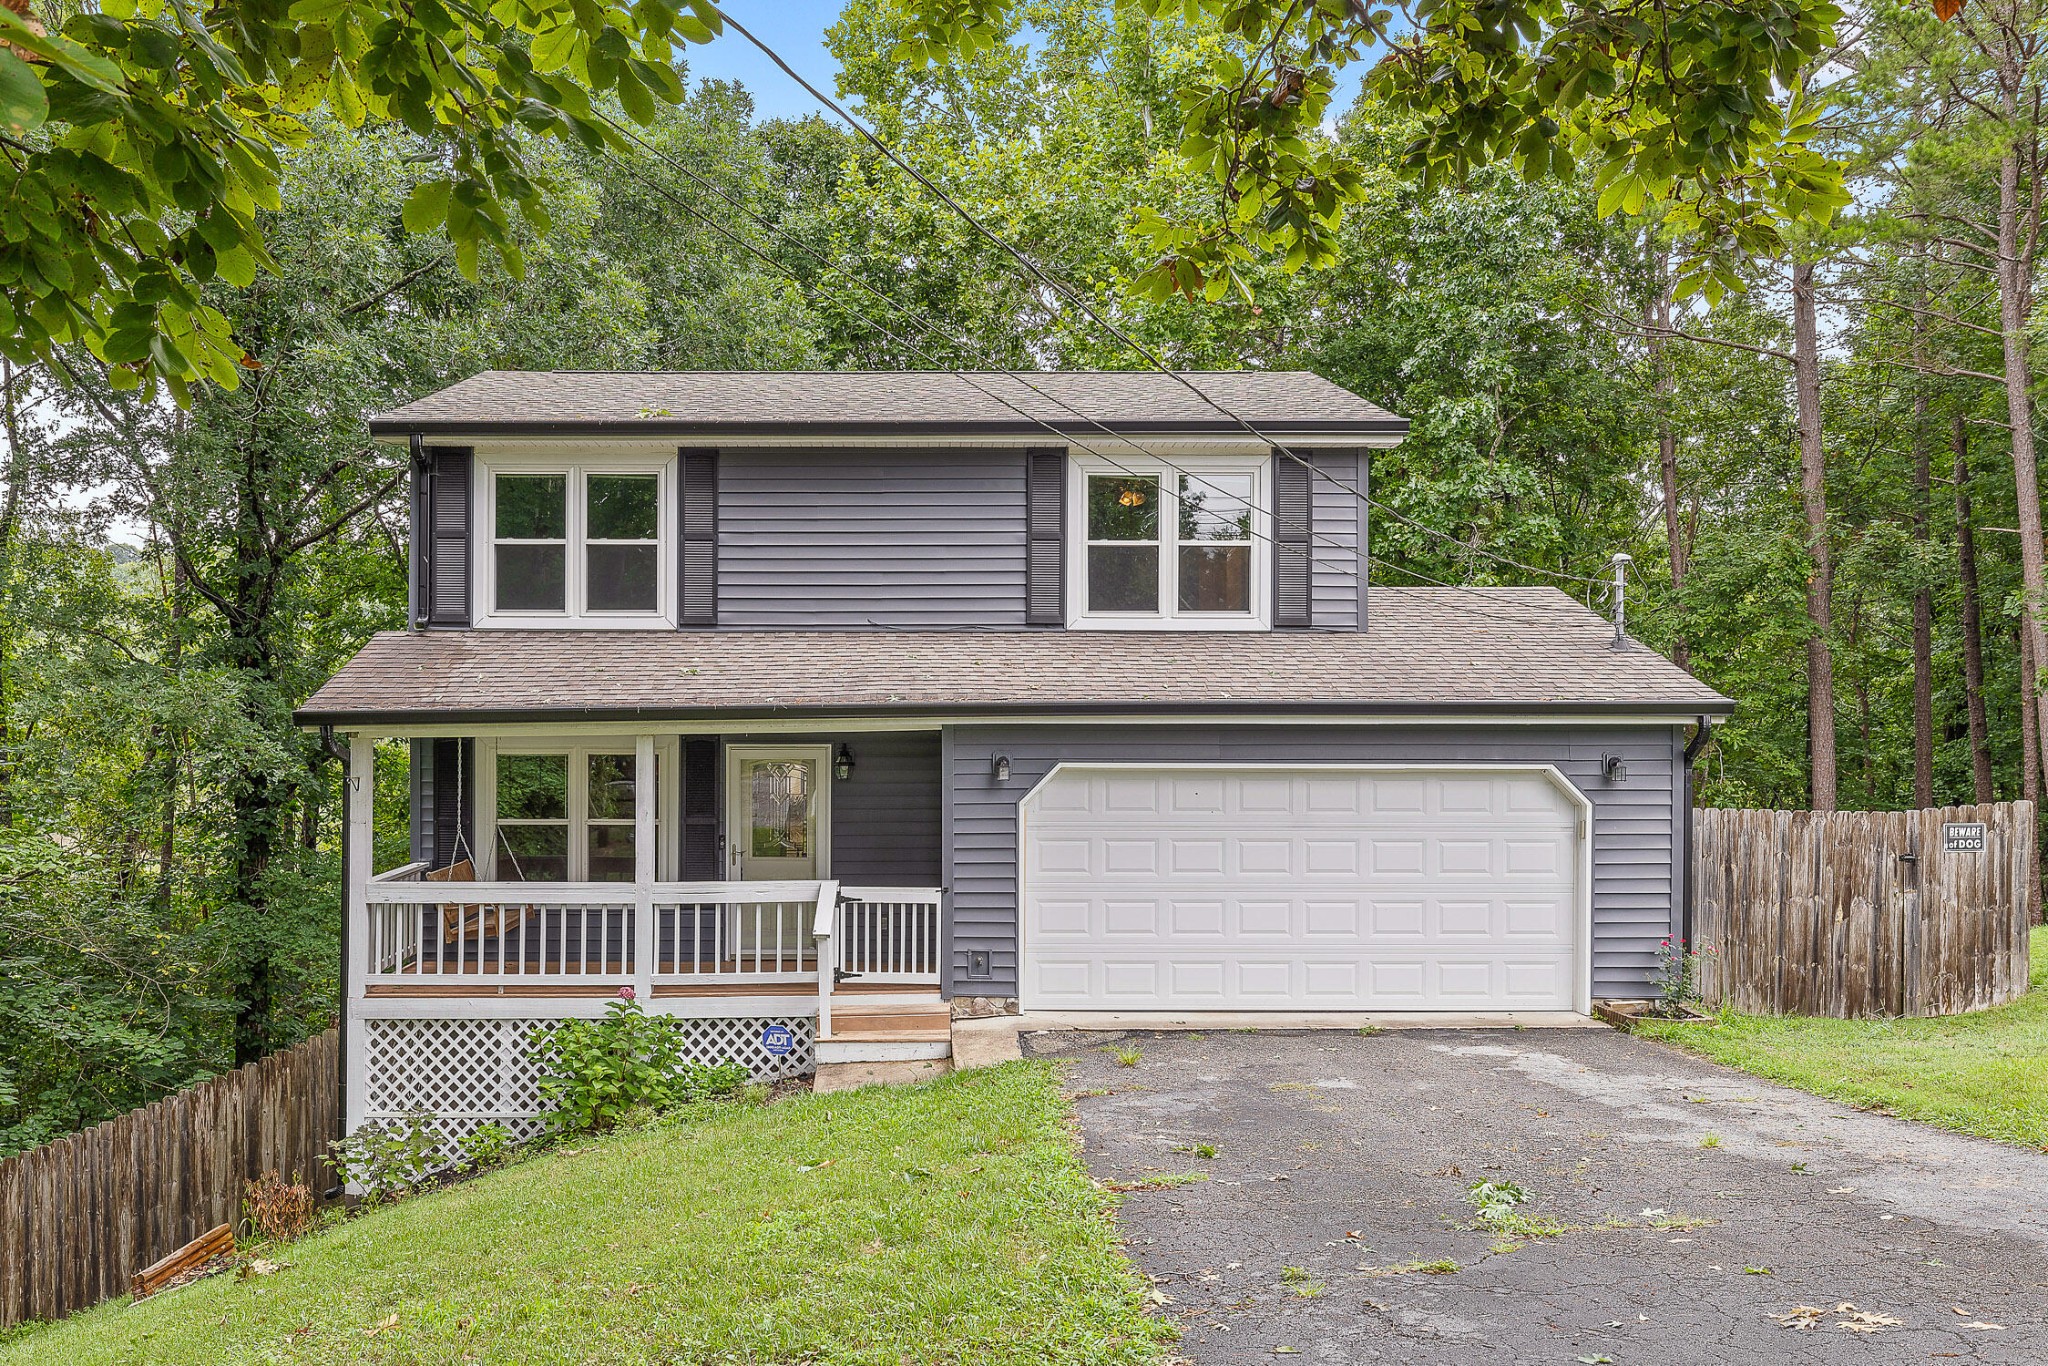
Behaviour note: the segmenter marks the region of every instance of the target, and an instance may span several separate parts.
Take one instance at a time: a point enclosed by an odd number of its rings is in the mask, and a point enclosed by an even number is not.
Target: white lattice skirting
[[[371,1122],[419,1111],[431,1113],[444,1134],[457,1141],[488,1122],[498,1122],[524,1138],[540,1130],[539,1067],[529,1040],[535,1027],[551,1027],[557,1021],[522,1019],[374,1019],[358,1021],[364,1083],[363,1119]],[[757,1081],[775,1081],[815,1071],[815,1020],[802,1016],[779,1017],[678,1019],[672,1023],[683,1034],[685,1057],[700,1064],[744,1063]],[[770,1054],[762,1040],[764,1028],[781,1025],[794,1034],[795,1048],[785,1055]]]

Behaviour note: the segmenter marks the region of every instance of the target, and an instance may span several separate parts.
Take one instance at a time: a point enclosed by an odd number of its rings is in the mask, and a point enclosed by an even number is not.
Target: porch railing
[[[941,893],[936,889],[905,887],[841,888],[835,936],[837,966],[840,977],[875,983],[936,984],[940,983]]]
[[[922,887],[843,887],[832,881],[660,883],[644,888],[618,883],[426,882],[424,865],[410,864],[370,879],[364,890],[365,985],[448,983],[700,987],[744,994],[749,987],[818,982],[822,1002],[841,981],[937,985],[941,980],[940,891]]]

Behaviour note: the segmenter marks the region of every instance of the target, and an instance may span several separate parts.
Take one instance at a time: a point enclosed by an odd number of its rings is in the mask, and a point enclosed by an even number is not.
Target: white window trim
[[[635,754],[636,736],[616,735],[573,741],[506,739],[476,739],[477,788],[474,821],[486,847],[474,851],[480,881],[498,880],[499,845],[495,797],[498,754],[560,754],[567,758],[568,781],[569,883],[588,883],[588,756],[595,754]],[[656,801],[656,880],[671,881],[678,877],[677,796],[680,768],[677,736],[655,736],[657,778]],[[631,889],[632,882],[602,884]]]
[[[1067,494],[1065,570],[1069,629],[1116,630],[1263,630],[1272,627],[1270,458],[1231,456],[1181,456],[1169,461],[1136,455],[1109,460],[1083,454],[1071,457]],[[1250,611],[1245,613],[1188,612],[1178,609],[1178,478],[1184,473],[1198,480],[1215,474],[1251,475],[1252,529],[1250,563]],[[1157,477],[1162,494],[1158,610],[1149,612],[1092,612],[1087,609],[1087,486],[1090,476],[1136,476]]]
[[[651,629],[676,626],[675,458],[625,455],[563,460],[559,454],[485,454],[475,460],[472,531],[472,581],[476,585],[477,627],[529,629]],[[565,610],[556,612],[496,611],[495,477],[499,474],[518,476],[559,474],[567,477],[567,531],[565,551]],[[585,527],[587,510],[586,483],[592,475],[653,475],[657,478],[656,610],[652,612],[590,611],[585,606],[587,568]]]

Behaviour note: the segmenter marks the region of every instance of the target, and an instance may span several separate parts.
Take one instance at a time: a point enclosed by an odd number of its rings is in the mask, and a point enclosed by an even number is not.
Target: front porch
[[[943,1059],[950,1054],[950,1009],[943,999],[944,893],[938,886],[843,882],[832,877],[832,749],[818,744],[737,745],[701,738],[675,735],[581,735],[570,741],[488,736],[430,737],[410,748],[414,859],[375,871],[377,770],[406,756],[359,733],[350,737],[346,1028],[350,1126],[423,1109],[453,1138],[491,1121],[526,1130],[538,1124],[537,1074],[530,1058],[534,1033],[562,1019],[598,1017],[627,990],[646,1012],[673,1019],[697,1061],[743,1061],[764,1081],[806,1074],[822,1063]],[[870,808],[839,832],[840,857],[863,867],[861,841],[878,820]],[[836,782],[848,807],[857,791],[843,762]],[[676,875],[708,868],[736,874],[717,881]],[[737,756],[730,781],[706,781],[725,772],[724,755]],[[728,856],[728,824],[742,847]]]

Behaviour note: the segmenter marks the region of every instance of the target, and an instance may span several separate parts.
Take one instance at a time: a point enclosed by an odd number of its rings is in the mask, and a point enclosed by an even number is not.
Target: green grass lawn
[[[701,1122],[631,1131],[566,1147],[459,1186],[391,1206],[271,1253],[286,1269],[267,1277],[216,1277],[133,1307],[123,1300],[5,1341],[0,1364],[327,1362],[1155,1363],[1169,1330],[1141,1313],[1141,1286],[1120,1248],[1105,1196],[1080,1164],[1054,1069],[1026,1061],[927,1083],[718,1109]]]
[[[1889,1021],[1788,1018],[1723,1014],[1718,1028],[1642,1025],[1641,1032],[1742,1070],[1824,1096],[1989,1138],[2048,1148],[2048,927],[2032,932],[2029,994],[2006,1006],[1962,1016]]]

